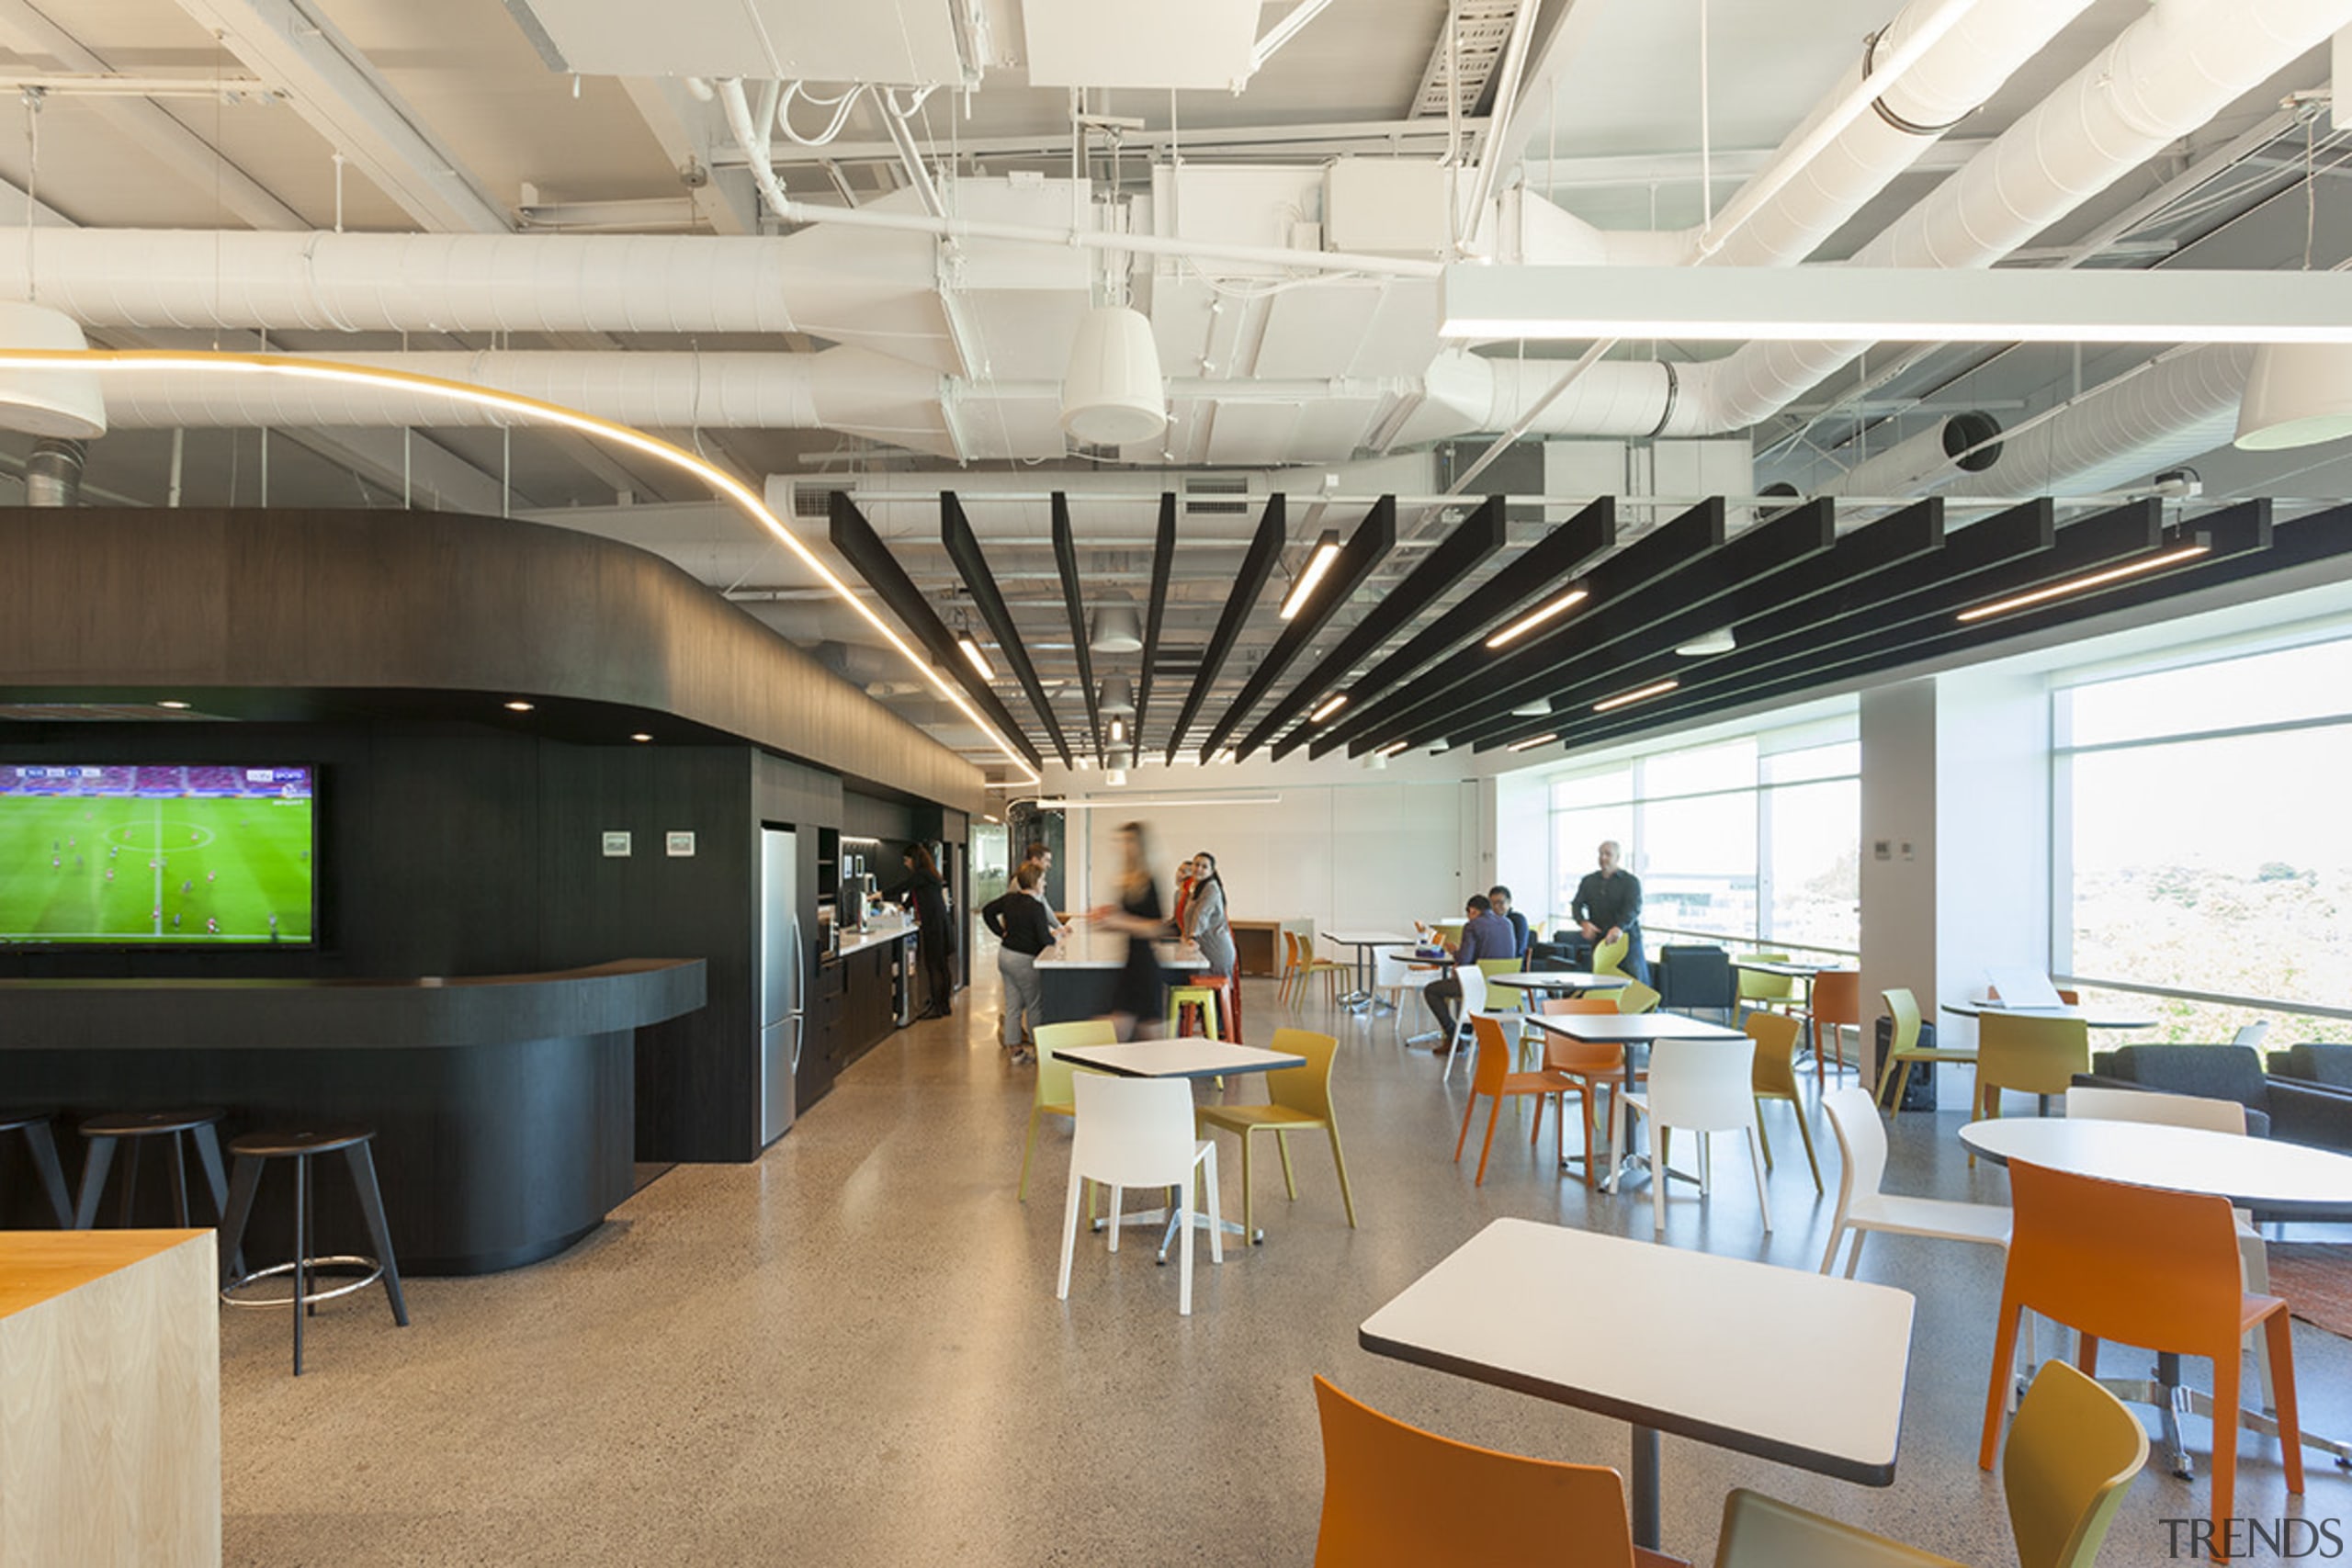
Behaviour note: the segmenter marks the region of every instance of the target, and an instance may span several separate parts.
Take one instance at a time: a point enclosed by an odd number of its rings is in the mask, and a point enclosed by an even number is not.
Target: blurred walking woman
[[[1117,906],[1104,905],[1091,912],[1097,925],[1128,937],[1126,959],[1114,982],[1112,1005],[1114,1024],[1120,1040],[1159,1037],[1164,1008],[1164,992],[1159,959],[1152,943],[1170,935],[1170,928],[1150,868],[1153,863],[1145,826],[1137,821],[1122,825],[1114,834],[1121,865]]]
[[[1016,870],[1013,887],[981,908],[982,920],[1001,940],[998,963],[1003,987],[1001,1042],[1006,1048],[1018,1050],[1032,1040],[1043,996],[1035,966],[1037,957],[1054,944],[1053,922],[1037,893],[1038,866],[1026,863]]]
[[[1192,863],[1193,894],[1185,919],[1186,934],[1208,963],[1208,973],[1223,979],[1235,972],[1237,954],[1229,922],[1225,890],[1213,855],[1202,851]]]
[[[919,1019],[949,1017],[951,1009],[953,938],[944,898],[944,886],[926,846],[915,842],[903,851],[902,859],[909,874],[902,887],[902,899],[915,909],[919,922],[918,949],[929,1002]]]

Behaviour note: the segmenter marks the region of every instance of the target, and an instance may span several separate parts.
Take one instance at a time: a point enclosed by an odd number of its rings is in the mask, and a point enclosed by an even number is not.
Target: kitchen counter
[[[919,935],[920,924],[910,919],[902,924],[884,927],[868,927],[853,935],[844,935],[835,956],[843,957],[889,942],[910,940]]]
[[[1036,965],[1041,990],[1041,1021],[1059,1022],[1110,1015],[1115,984],[1126,963],[1129,939],[1124,934],[1081,927],[1055,947],[1053,957],[1041,957]],[[1154,944],[1164,986],[1190,984],[1207,963],[1194,947],[1164,941]]]
[[[1125,934],[1080,926],[1069,937],[1057,942],[1049,954],[1040,956],[1037,966],[1041,969],[1116,969],[1124,966],[1127,960],[1129,938]],[[1207,961],[1190,944],[1161,941],[1152,944],[1165,969],[1190,971],[1204,967]]]

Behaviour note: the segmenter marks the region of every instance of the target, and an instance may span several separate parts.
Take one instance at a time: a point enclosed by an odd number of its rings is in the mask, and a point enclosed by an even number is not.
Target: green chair
[[[1269,1104],[1208,1105],[1196,1110],[1196,1124],[1204,1133],[1213,1127],[1241,1135],[1245,1233],[1254,1239],[1252,1163],[1253,1134],[1263,1131],[1273,1134],[1290,1200],[1296,1201],[1296,1184],[1285,1136],[1289,1131],[1321,1131],[1328,1134],[1351,1229],[1356,1225],[1352,1198],[1330,1096],[1330,1077],[1338,1041],[1330,1034],[1284,1027],[1274,1033],[1272,1049],[1303,1056],[1306,1065],[1267,1073]]]
[[[2091,1568],[2134,1477],[2144,1465],[2150,1446],[2137,1417],[2095,1381],[2060,1360],[2043,1363],[2014,1417],[2001,1472],[2019,1568]],[[1744,1489],[1727,1495],[1714,1568],[1961,1568],[1947,1559]]]
[[[1756,1044],[1751,1080],[1758,1135],[1768,1171],[1774,1163],[1762,1115],[1763,1103],[1767,1099],[1784,1100],[1791,1104],[1818,1194],[1825,1190],[1795,1075],[1794,1054],[1800,1029],[1796,1020],[1784,1014],[1758,1012],[1747,1016],[1743,1028]]]
[[[1630,937],[1622,933],[1614,939],[1603,939],[1596,942],[1592,956],[1592,972],[1599,975],[1622,976],[1627,974],[1623,964],[1630,950]]]
[[[1744,962],[1790,963],[1790,954],[1784,952],[1758,952],[1734,956],[1738,1006],[1743,1010],[1776,1010],[1799,1006],[1796,977],[1790,976],[1752,971],[1737,966]]]
[[[1656,1011],[1662,998],[1660,992],[1642,981],[1633,980],[1615,992],[1615,999],[1619,1012],[1623,1014],[1643,1014]]]
[[[1954,1062],[1975,1066],[1978,1053],[1973,1048],[1950,1047],[1922,1048],[1918,1043],[1921,1032],[1921,1015],[1914,995],[1908,988],[1896,988],[1882,992],[1883,1001],[1894,1023],[1891,1049],[1882,1069],[1876,1098],[1883,1102],[1891,1077],[1895,1090],[1891,1113],[1898,1115],[1913,1062]]]
[[[1057,1057],[1057,1050],[1117,1044],[1115,1027],[1108,1018],[1040,1025],[1036,1027],[1036,1077],[1020,1178],[1018,1200],[1025,1202],[1027,1179],[1040,1121],[1048,1114],[1075,1119],[1074,1065]]]
[[[1526,1016],[1524,993],[1512,987],[1494,987],[1491,982],[1496,976],[1521,972],[1524,967],[1524,961],[1516,957],[1476,960],[1478,968],[1490,983],[1486,992],[1487,999],[1482,1010],[1507,1027],[1507,1032],[1517,1043],[1522,1068],[1529,1067],[1528,1055],[1531,1042],[1520,1021]]]

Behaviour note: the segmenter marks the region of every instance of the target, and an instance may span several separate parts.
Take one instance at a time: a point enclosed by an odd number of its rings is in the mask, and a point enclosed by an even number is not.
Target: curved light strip
[[[390,369],[272,354],[184,351],[52,350],[0,349],[0,370],[67,370],[109,374],[168,371],[224,375],[274,375],[298,379],[394,388],[510,414],[521,423],[560,426],[670,464],[704,482],[775,537],[999,748],[1028,785],[1041,779],[1008,740],[838,576],[801,538],[765,505],[763,497],[731,475],[692,452],[631,426],[555,403],[472,384]]]

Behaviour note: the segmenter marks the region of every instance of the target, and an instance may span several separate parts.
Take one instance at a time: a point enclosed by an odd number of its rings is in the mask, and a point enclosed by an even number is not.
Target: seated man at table
[[[1525,916],[1511,908],[1512,897],[1508,886],[1498,885],[1488,890],[1487,896],[1493,914],[1507,919],[1512,927],[1516,937],[1516,950],[1511,956],[1525,958],[1532,938],[1529,923]]]
[[[1509,920],[1495,912],[1487,897],[1473,895],[1465,904],[1466,919],[1459,943],[1452,944],[1456,970],[1482,959],[1516,958],[1517,937]],[[1424,996],[1439,1025],[1440,1041],[1431,1050],[1441,1055],[1451,1053],[1458,1023],[1453,1007],[1464,994],[1457,974],[1450,974],[1424,988]]]

